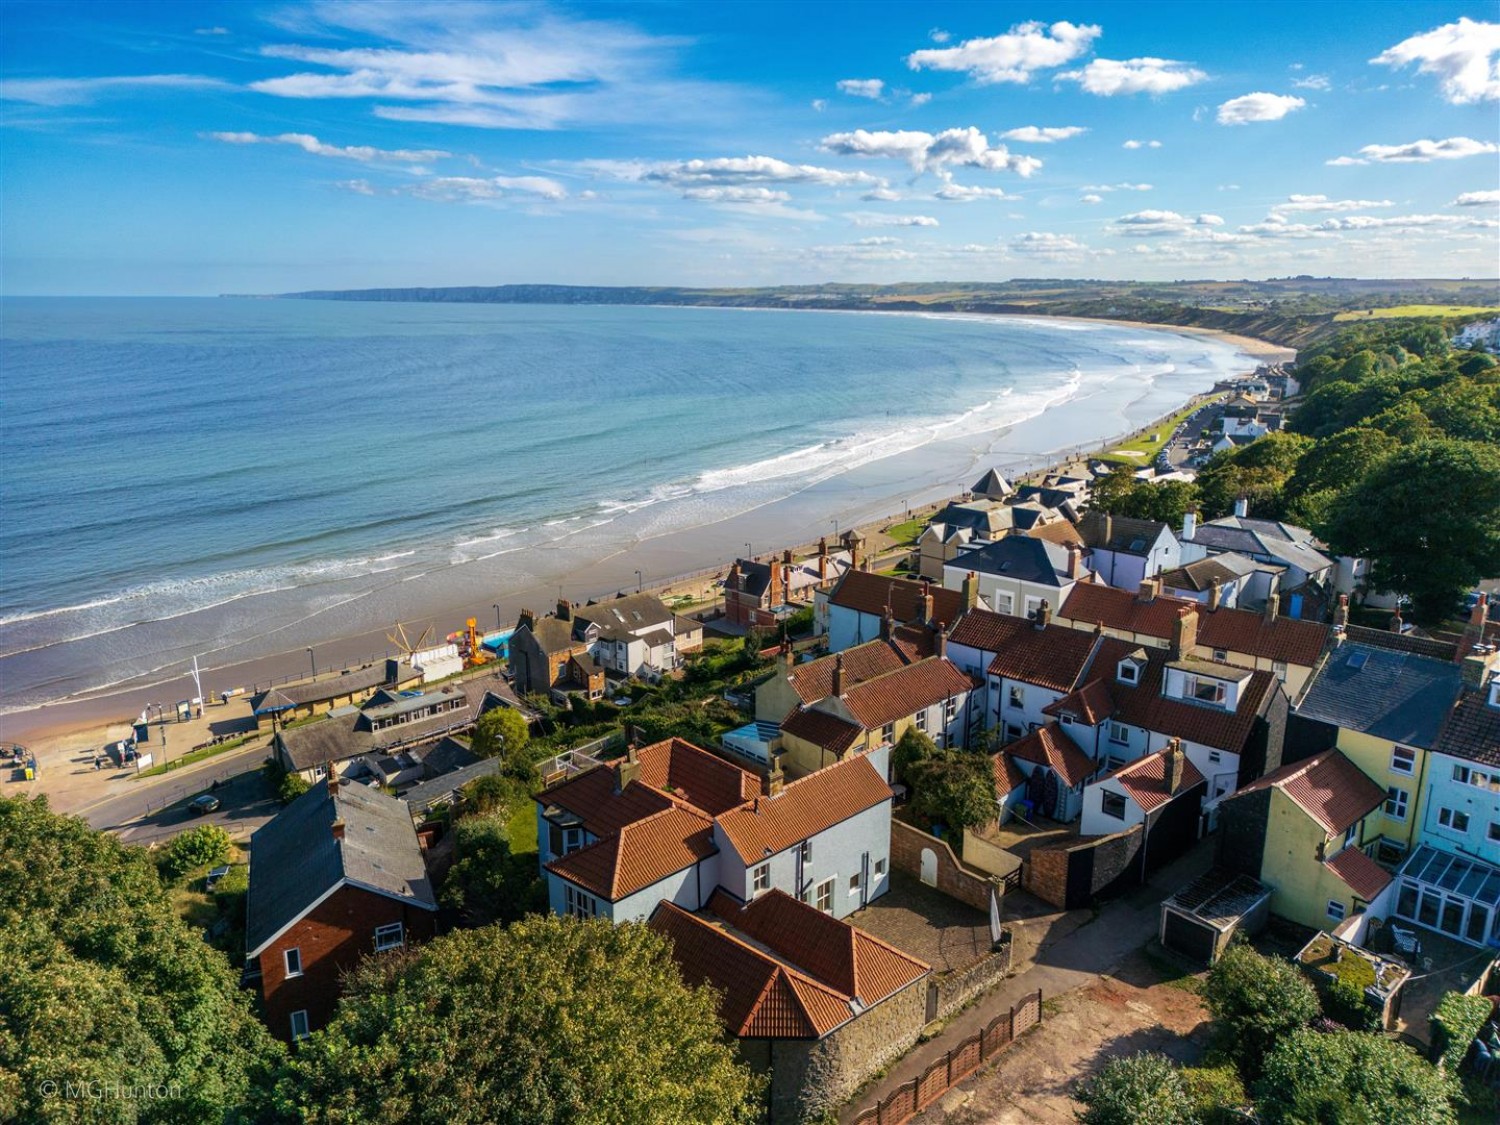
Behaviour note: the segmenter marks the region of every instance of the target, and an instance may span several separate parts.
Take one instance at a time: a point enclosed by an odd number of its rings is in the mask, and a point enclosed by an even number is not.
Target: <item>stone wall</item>
[[[931,851],[935,860],[935,885],[938,890],[979,910],[988,912],[993,881],[963,867],[947,843],[902,821],[893,819],[891,823],[891,860],[894,867],[915,877],[922,879],[922,856],[924,851]]]
[[[937,998],[935,1019],[944,1020],[959,1010],[973,998],[987,991],[1007,976],[1011,968],[1013,943],[1009,931],[1002,931],[1002,945],[998,950],[964,969],[944,974],[931,986],[936,990]]]
[[[1139,852],[1145,837],[1144,826],[1136,825],[1120,833],[1086,838],[1073,843],[1040,846],[1031,851],[1025,870],[1024,884],[1029,891],[1058,908],[1067,910],[1085,907],[1096,895],[1113,888],[1115,883],[1128,873]]]

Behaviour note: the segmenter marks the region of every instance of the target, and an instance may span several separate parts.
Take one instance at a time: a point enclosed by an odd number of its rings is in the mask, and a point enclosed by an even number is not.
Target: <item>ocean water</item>
[[[840,510],[934,486],[999,451],[1018,424],[1046,416],[1054,448],[1096,440],[1163,411],[1247,362],[1232,347],[1212,340],[1132,327],[1008,318],[671,308],[344,303],[239,299],[35,299],[0,301],[0,713],[176,678],[193,656],[216,668],[383,626],[443,606],[484,606],[564,577],[570,570],[845,481]]]

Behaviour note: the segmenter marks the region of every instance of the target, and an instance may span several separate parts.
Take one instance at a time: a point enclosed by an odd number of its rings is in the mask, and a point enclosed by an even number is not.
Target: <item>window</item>
[[[887,866],[887,861],[884,857],[876,861],[874,867],[874,873],[877,878],[884,876]]]
[[[286,974],[288,978],[301,976],[303,971],[300,953],[300,948],[290,948],[284,951]]]
[[[1139,680],[1139,665],[1130,660],[1120,661],[1117,670],[1117,676],[1120,681],[1131,684],[1136,684]]]
[[[1460,833],[1467,833],[1469,825],[1469,815],[1461,811],[1445,807],[1439,809],[1439,823],[1441,827]]]
[[[850,876],[849,881],[849,893],[852,895],[857,895],[861,889],[862,881],[860,873],[857,873]]]
[[[1225,685],[1219,681],[1208,679],[1200,679],[1189,677],[1188,686],[1193,699],[1200,702],[1216,704],[1222,704],[1225,699]]]
[[[1406,791],[1395,787],[1388,787],[1387,792],[1387,797],[1384,807],[1385,815],[1398,820],[1405,820],[1407,816],[1408,799],[1409,795]]]
[[[752,874],[752,894],[760,893],[769,889],[770,885],[770,863],[765,863],[754,868]]]
[[[1125,815],[1126,802],[1123,795],[1104,789],[1101,793],[1101,810],[1103,815],[1123,820]]]
[[[1393,749],[1390,767],[1390,772],[1407,775],[1412,775],[1415,771],[1415,765],[1416,751],[1398,746]]]
[[[1352,825],[1346,830],[1343,840],[1343,846],[1347,847],[1355,840],[1358,834],[1359,825],[1357,823]]]
[[[1280,682],[1285,683],[1287,678],[1288,670],[1288,666],[1286,662],[1282,661],[1273,661],[1273,672],[1276,678]]]
[[[1025,615],[1028,619],[1034,619],[1035,615],[1039,609],[1043,599],[1038,596],[1027,596],[1024,601]]]
[[[571,884],[565,883],[565,913],[570,916],[581,918],[592,918],[598,915],[598,902],[591,896],[586,894]]]
[[[915,728],[920,732],[926,733],[928,726],[928,710],[924,708],[916,712],[915,717]]]
[[[835,879],[829,878],[817,885],[814,894],[814,905],[820,911],[827,913],[832,913],[833,907],[833,895]]]
[[[881,732],[882,743],[889,744],[894,741],[894,723],[889,723],[884,725]]]
[[[1009,723],[1005,727],[1007,739],[1012,741],[1021,738],[1025,732],[1019,724]]]
[[[306,1010],[299,1010],[291,1013],[290,1018],[291,1037],[295,1042],[309,1037],[310,1033],[308,1019],[308,1014]]]
[[[562,834],[562,854],[566,855],[583,847],[583,830],[579,828],[566,828]]]
[[[1074,721],[1073,717],[1069,714],[1063,712],[1060,716],[1061,725],[1065,726],[1069,726],[1073,725]]]
[[[813,859],[812,840],[805,840],[799,846],[801,862],[805,865],[811,864]]]
[[[1209,751],[1208,759],[1210,763],[1216,764],[1221,762],[1222,758],[1222,752],[1215,750]]]
[[[1346,914],[1346,908],[1344,903],[1338,900],[1328,900],[1326,907],[1326,913],[1328,918],[1336,922],[1343,920]]]
[[[1460,765],[1454,765],[1452,772],[1452,779],[1456,782],[1463,784],[1469,784],[1471,771],[1468,767]]]
[[[1023,686],[1012,684],[1009,690],[1009,707],[1013,709],[1019,709],[1024,707],[1025,692]]]
[[[1227,658],[1228,654],[1227,650],[1221,649],[1215,649],[1213,652],[1213,660],[1220,662],[1227,662]]]
[[[1500,822],[1491,822],[1488,827],[1488,838],[1490,842],[1500,842]]]
[[[404,945],[404,935],[402,923],[398,922],[377,927],[374,934],[374,948],[378,952],[400,947]]]
[[[945,700],[944,709],[944,718],[945,724],[951,724],[956,717],[958,703],[956,699],[951,697]]]
[[[1110,730],[1110,741],[1115,744],[1124,745],[1128,744],[1129,740],[1129,734],[1128,729],[1125,725],[1118,723],[1111,723]]]
[[[1013,611],[1013,595],[1006,593],[995,593],[993,597],[995,612],[1002,615],[1011,615]]]

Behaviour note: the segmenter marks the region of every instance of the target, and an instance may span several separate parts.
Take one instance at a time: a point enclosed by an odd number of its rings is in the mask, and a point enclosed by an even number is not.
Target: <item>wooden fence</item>
[[[953,1086],[975,1072],[979,1067],[1002,1051],[1017,1037],[1042,1020],[1042,994],[1039,989],[932,1063],[916,1078],[903,1083],[877,1104],[866,1109],[852,1120],[851,1125],[901,1125],[932,1104]]]

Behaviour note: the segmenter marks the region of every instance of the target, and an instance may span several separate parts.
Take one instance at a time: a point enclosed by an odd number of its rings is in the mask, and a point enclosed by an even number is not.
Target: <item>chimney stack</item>
[[[1403,633],[1404,623],[1399,607],[1393,614],[1389,622],[1389,630],[1393,633],[1399,634]]]
[[[1218,611],[1222,604],[1222,585],[1219,579],[1215,578],[1211,584],[1208,600],[1208,608],[1210,612]]]
[[[895,626],[894,616],[889,606],[887,606],[881,620],[880,635],[882,640],[890,640],[893,634]]]
[[[1248,496],[1242,493],[1236,500],[1234,506],[1234,515],[1239,518],[1248,518]]]
[[[1349,600],[1347,594],[1341,594],[1338,599],[1338,603],[1335,610],[1333,622],[1335,630],[1341,632],[1347,629],[1349,618]]]
[[[844,693],[844,655],[840,653],[835,656],[835,662],[832,674],[830,695],[841,698]]]
[[[764,795],[773,798],[781,794],[784,788],[785,781],[784,774],[780,764],[779,754],[773,761],[771,769],[764,780]]]
[[[828,577],[828,549],[826,537],[820,537],[817,554],[819,579],[820,583],[826,581]]]
[[[1137,601],[1147,604],[1153,603],[1159,591],[1159,580],[1153,576],[1142,581],[1139,586]]]
[[[1076,544],[1070,543],[1066,546],[1067,556],[1067,574],[1070,579],[1076,580],[1082,577],[1082,568],[1081,563],[1082,551]]]
[[[331,824],[331,830],[333,839],[337,841],[342,841],[345,837],[345,822],[341,819],[335,819]]]
[[[340,781],[338,775],[338,768],[336,764],[330,761],[326,765],[326,780],[328,792],[331,798],[336,797],[339,789]]]
[[[1102,546],[1106,549],[1111,549],[1113,540],[1113,520],[1112,513],[1106,511],[1104,515],[1104,529],[1103,542]]]
[[[1466,686],[1478,689],[1483,687],[1487,681],[1491,672],[1500,666],[1500,650],[1482,645],[1464,658],[1460,664],[1462,680]]]
[[[536,625],[536,617],[535,612],[529,609],[523,608],[518,617],[518,628],[524,626],[530,631],[534,632]]]
[[[947,642],[946,623],[939,622],[934,637],[934,655],[940,659],[946,659],[946,646]]]
[[[572,603],[566,599],[559,599],[557,603],[556,616],[560,621],[571,621],[572,617]]]
[[[975,609],[978,603],[979,587],[977,572],[969,571],[961,582],[961,594],[965,613]]]
[[[1189,506],[1184,515],[1182,527],[1182,541],[1190,541],[1195,537],[1197,526],[1197,510],[1195,506]]]
[[[1264,609],[1264,621],[1267,625],[1273,623],[1279,615],[1279,605],[1280,599],[1279,594],[1273,593],[1267,597]]]
[[[1039,631],[1044,631],[1051,623],[1052,612],[1049,601],[1043,599],[1034,614],[1034,628]]]
[[[920,623],[924,625],[931,625],[933,621],[934,599],[929,584],[924,584],[920,598]]]
[[[616,767],[616,793],[621,792],[633,781],[639,777],[641,766],[638,755],[638,748],[633,739],[628,748],[626,758]]]
[[[1199,619],[1196,609],[1189,607],[1182,607],[1173,622],[1170,649],[1172,659],[1179,660],[1189,657],[1197,642],[1197,634]]]
[[[1181,740],[1175,737],[1170,740],[1165,751],[1166,759],[1165,777],[1168,793],[1174,796],[1182,786],[1185,770],[1186,754],[1182,747]]]

